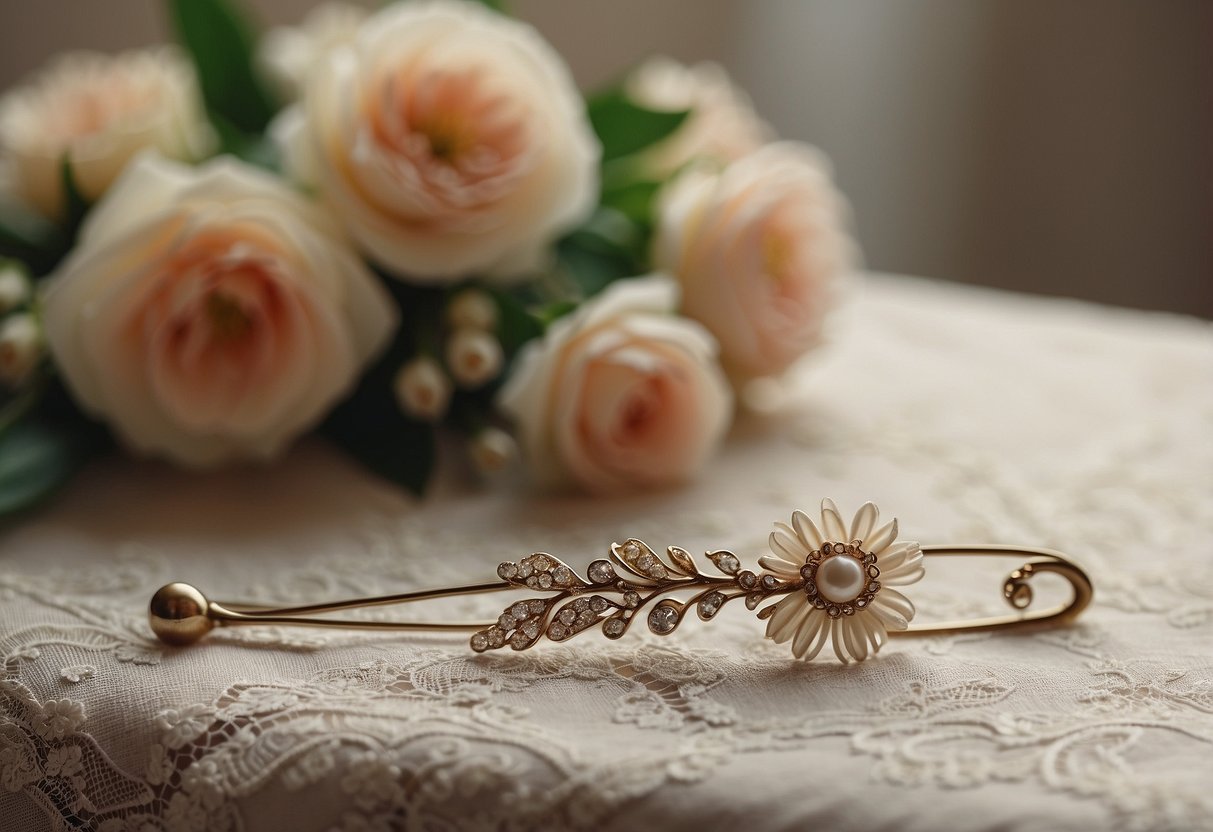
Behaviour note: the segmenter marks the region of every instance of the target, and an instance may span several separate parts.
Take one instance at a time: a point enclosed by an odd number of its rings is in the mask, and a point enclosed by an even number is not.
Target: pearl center
[[[816,569],[816,584],[820,595],[827,600],[836,603],[845,603],[853,600],[861,593],[865,585],[865,575],[862,563],[855,558],[847,555],[837,555],[824,560]]]

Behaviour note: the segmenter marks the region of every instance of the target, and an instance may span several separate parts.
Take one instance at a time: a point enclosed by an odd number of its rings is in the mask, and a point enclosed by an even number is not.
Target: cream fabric
[[[1213,330],[1204,322],[875,276],[839,319],[834,341],[781,389],[778,413],[747,417],[700,481],[685,489],[607,501],[543,495],[505,486],[476,490],[452,475],[422,504],[373,481],[318,443],[303,446],[281,465],[200,476],[115,457],[94,465],[51,506],[0,537],[0,829],[711,829],[1188,830],[1213,827],[1213,441]],[[902,521],[902,537],[928,542],[1002,542],[1055,547],[1078,558],[1093,573],[1097,600],[1078,626],[1035,635],[971,635],[891,642],[876,659],[846,668],[824,657],[806,665],[760,637],[764,626],[735,603],[710,624],[688,621],[669,639],[634,632],[614,644],[588,632],[565,644],[472,656],[462,637],[382,635],[284,629],[218,631],[202,646],[170,651],[149,638],[143,612],[152,590],[171,579],[189,580],[217,598],[304,601],[492,578],[495,563],[545,549],[582,569],[612,541],[636,535],[657,547],[732,548],[752,567],[774,522],[829,495],[846,515],[868,498]],[[909,589],[922,621],[999,609],[1003,568],[929,561],[926,580]],[[496,616],[505,600],[493,596],[450,602],[446,614]],[[1040,578],[1040,603],[1062,594]]]

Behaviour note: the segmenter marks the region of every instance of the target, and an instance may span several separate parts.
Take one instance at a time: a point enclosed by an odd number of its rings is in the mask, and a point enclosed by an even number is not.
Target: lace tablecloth
[[[279,466],[198,477],[117,457],[94,465],[49,508],[0,537],[0,829],[607,829],[1190,830],[1213,828],[1213,330],[1197,321],[890,278],[873,278],[840,320],[836,340],[790,382],[777,413],[747,417],[698,483],[684,490],[604,501],[444,484],[419,504],[359,472],[321,444],[305,445]],[[171,579],[189,580],[217,597],[290,601],[333,598],[492,578],[495,563],[545,549],[582,568],[611,542],[635,535],[658,547],[731,548],[750,560],[762,552],[772,523],[831,495],[846,514],[868,498],[901,519],[903,536],[927,542],[994,541],[1053,547],[1074,555],[1093,573],[1097,598],[1078,626],[1035,635],[977,634],[891,642],[876,660],[845,667],[826,657],[805,665],[760,636],[763,624],[730,606],[711,625],[690,621],[665,640],[635,631],[616,643],[591,635],[521,653],[471,654],[463,637],[230,629],[191,649],[168,650],[149,638],[143,612],[151,591]],[[921,621],[997,610],[1004,569],[929,563],[927,580],[913,588]],[[450,615],[499,612],[498,597],[454,601]]]

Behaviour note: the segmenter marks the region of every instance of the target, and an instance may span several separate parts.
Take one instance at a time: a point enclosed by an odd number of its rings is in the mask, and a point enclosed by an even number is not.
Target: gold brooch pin
[[[560,643],[588,630],[599,630],[607,639],[621,639],[638,619],[653,633],[663,636],[673,633],[692,610],[702,622],[712,621],[726,604],[738,599],[766,623],[766,637],[790,645],[795,657],[811,660],[829,643],[840,661],[862,660],[876,653],[892,634],[928,635],[1041,627],[1070,622],[1090,603],[1094,590],[1086,572],[1058,551],[997,545],[925,545],[899,539],[897,518],[880,525],[877,506],[866,502],[847,525],[831,500],[826,499],[816,522],[802,511],[793,512],[791,524],[777,523],[769,539],[771,554],[758,558],[758,570],[745,569],[736,554],[722,550],[705,553],[713,572],[703,572],[685,549],[670,545],[662,556],[636,538],[611,545],[607,558],[591,561],[583,576],[552,554],[537,553],[498,565],[498,580],[486,583],[283,608],[211,601],[190,584],[172,583],[161,588],[150,601],[149,616],[152,629],[161,640],[174,646],[195,643],[216,626],[269,624],[376,630],[433,630],[472,631],[470,649],[481,653],[507,646],[517,651],[528,649],[544,638]],[[921,581],[927,557],[1016,557],[1025,561],[1002,582],[1002,597],[1017,612],[986,618],[922,625],[910,624],[917,610],[900,588]],[[371,621],[313,617],[342,610],[416,602],[454,596],[522,590],[542,596],[520,599],[505,607],[495,622]],[[1033,597],[1031,579],[1038,573],[1053,573],[1067,580],[1073,592],[1068,604],[1029,612]]]

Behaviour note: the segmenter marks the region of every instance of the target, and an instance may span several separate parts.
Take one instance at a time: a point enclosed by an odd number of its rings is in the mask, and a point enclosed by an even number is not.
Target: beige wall
[[[1213,3],[1196,0],[608,0],[513,0],[515,12],[536,24],[569,59],[582,85],[599,85],[648,53],[665,52],[686,60],[721,60],[750,90],[761,111],[785,135],[815,142],[833,158],[839,180],[854,204],[857,228],[869,267],[1213,316]],[[0,12],[0,84],[7,84],[57,49],[76,45],[110,49],[153,41],[162,35],[158,0],[4,0]],[[253,0],[263,20],[290,21],[311,5],[311,0]]]

